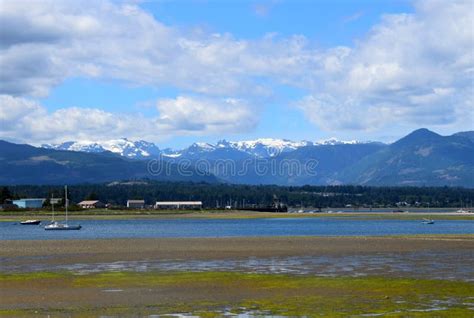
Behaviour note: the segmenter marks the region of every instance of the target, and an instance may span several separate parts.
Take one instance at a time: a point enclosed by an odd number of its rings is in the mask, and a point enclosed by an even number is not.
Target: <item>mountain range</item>
[[[307,141],[302,141],[298,142],[282,139],[275,139],[267,138],[245,141],[231,141],[221,140],[214,144],[208,143],[195,143],[188,147],[180,150],[176,150],[169,148],[160,150],[158,146],[153,143],[142,140],[134,141],[125,138],[102,141],[69,141],[58,144],[44,144],[40,147],[47,149],[75,151],[94,153],[109,151],[131,159],[148,159],[161,155],[165,157],[177,158],[187,154],[196,154],[215,151],[221,149],[230,149],[239,151],[260,158],[272,157],[286,152],[290,152],[302,147],[317,145],[327,145],[356,144],[362,142],[354,141],[340,141],[335,138],[315,142]]]
[[[180,168],[177,164],[167,163],[160,166],[152,165],[148,162],[143,160],[132,160],[110,152],[86,152],[70,151],[39,148],[24,144],[15,144],[0,140],[0,184],[6,185],[21,184],[62,184],[95,183],[122,180],[133,180],[150,179],[164,181],[189,181],[189,177],[181,173]],[[192,180],[198,182],[218,182],[217,178],[204,172],[197,171],[190,166],[187,170],[192,174]]]
[[[222,140],[214,144],[206,143],[195,143],[182,150],[161,149],[151,142],[143,141],[132,141],[125,138],[99,142],[69,142],[37,148],[29,145],[19,145],[0,141],[0,184],[39,184],[99,182],[148,178],[162,180],[220,182],[250,184],[305,185],[353,184],[370,185],[455,186],[474,187],[474,131],[460,132],[450,136],[442,136],[426,129],[419,129],[393,143],[387,144],[379,142],[340,141],[333,139],[318,142],[304,141],[297,142],[277,139],[259,139],[251,141],[230,141]],[[150,163],[167,167],[150,174]]]

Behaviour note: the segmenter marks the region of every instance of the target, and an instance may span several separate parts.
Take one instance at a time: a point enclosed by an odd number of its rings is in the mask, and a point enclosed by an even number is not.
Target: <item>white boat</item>
[[[56,221],[54,221],[54,204],[52,204],[52,222],[48,225],[45,226],[45,230],[79,230],[83,227],[80,225],[69,225],[68,222],[68,205],[67,190],[67,186],[65,186],[65,204],[66,216],[65,223],[60,223]]]
[[[38,225],[42,222],[39,220],[24,220],[26,221],[21,221],[20,224],[23,225]]]
[[[424,218],[422,222],[424,224],[434,224],[434,220],[432,219],[430,219]]]
[[[45,226],[45,230],[79,230],[83,227],[80,225],[69,225],[66,223],[53,222],[50,224]]]

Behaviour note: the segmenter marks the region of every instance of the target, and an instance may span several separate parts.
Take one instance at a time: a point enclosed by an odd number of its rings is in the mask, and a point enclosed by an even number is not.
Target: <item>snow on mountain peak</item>
[[[107,150],[104,148],[98,143],[90,141],[69,141],[59,144],[43,144],[42,146],[43,148],[59,150],[75,151],[82,152],[103,152]]]
[[[100,152],[109,151],[120,155],[127,158],[138,159],[152,158],[161,155],[165,157],[174,158],[182,157],[186,154],[195,156],[205,152],[212,152],[218,149],[231,149],[243,152],[259,158],[274,157],[282,153],[293,151],[299,148],[309,146],[339,145],[344,144],[356,144],[361,143],[355,140],[347,141],[342,141],[335,138],[331,138],[314,142],[306,141],[299,141],[297,142],[285,139],[261,138],[253,140],[237,141],[233,141],[221,140],[214,144],[205,142],[197,142],[182,150],[176,150],[168,148],[161,151],[154,143],[149,142],[142,140],[133,141],[126,138],[115,139],[102,141],[90,141],[86,140],[80,141],[70,141],[59,144],[46,145],[42,145],[43,148],[74,151],[89,152]]]
[[[356,140],[344,141],[336,139],[338,138],[332,137],[331,138],[323,140],[319,140],[314,143],[317,145],[332,145],[349,144],[357,144],[362,143]]]
[[[131,141],[126,138],[117,139],[102,141],[70,141],[59,144],[42,145],[43,148],[85,152],[101,152],[108,151],[130,158],[144,158],[159,154],[160,152],[158,147],[154,144],[142,140],[136,141]]]
[[[198,142],[194,144],[196,146],[205,150],[211,150],[215,149],[215,146],[209,143],[202,142]]]
[[[268,147],[280,148],[284,148],[288,147],[293,148],[297,148],[302,146],[307,145],[308,142],[303,141],[301,142],[294,142],[289,140],[283,139],[261,138],[259,139],[246,141],[242,141],[234,142],[235,145],[240,148],[254,148],[260,145]]]
[[[229,145],[235,149],[246,152],[255,156],[260,157],[272,157],[278,155],[279,153],[291,151],[295,150],[301,147],[311,145],[312,143],[305,141],[296,142],[284,139],[260,138],[259,139],[243,141],[232,142],[228,142]]]

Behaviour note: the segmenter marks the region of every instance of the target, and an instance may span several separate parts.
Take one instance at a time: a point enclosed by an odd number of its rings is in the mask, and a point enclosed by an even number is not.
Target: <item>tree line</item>
[[[221,208],[228,205],[235,207],[242,207],[254,205],[272,205],[276,200],[291,207],[311,207],[318,208],[351,206],[356,207],[394,207],[406,205],[424,207],[471,207],[474,202],[474,189],[446,187],[380,187],[345,185],[331,186],[287,186],[265,185],[250,185],[173,182],[141,181],[137,182],[118,182],[106,184],[85,184],[70,186],[68,196],[71,201],[75,203],[85,200],[99,200],[105,203],[109,203],[113,206],[125,206],[127,199],[144,199],[146,203],[150,205],[157,201],[202,201],[205,208]],[[64,186],[36,185],[17,185],[15,186],[0,186],[0,204],[9,199],[30,198],[49,198],[53,195],[57,198],[64,198]]]

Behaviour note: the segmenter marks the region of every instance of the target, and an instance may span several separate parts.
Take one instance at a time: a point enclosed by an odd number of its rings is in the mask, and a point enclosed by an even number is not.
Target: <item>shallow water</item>
[[[264,218],[260,219],[237,219],[233,220],[211,219],[182,219],[152,220],[74,220],[69,224],[80,224],[84,227],[78,231],[44,231],[44,224],[37,226],[26,226],[11,222],[0,222],[0,240],[37,240],[60,239],[91,239],[114,238],[149,238],[172,237],[237,237],[260,236],[355,236],[388,235],[439,234],[474,234],[474,221],[466,220],[441,220],[432,225],[423,224],[421,220],[371,220],[349,219],[319,218]]]
[[[453,280],[474,281],[474,271],[471,267],[472,255],[467,255],[457,252],[448,252],[436,252],[436,256],[429,252],[395,253],[381,253],[369,255],[321,256],[287,257],[259,258],[212,260],[188,260],[150,259],[138,261],[120,261],[105,263],[79,263],[63,265],[53,265],[49,263],[41,263],[39,259],[28,264],[18,264],[18,258],[4,258],[0,260],[2,264],[2,271],[9,272],[59,271],[70,271],[77,274],[86,274],[96,272],[119,271],[133,271],[137,272],[158,271],[168,272],[183,271],[203,272],[210,271],[233,271],[249,273],[280,274],[325,276],[333,277],[342,276],[356,277],[373,275]]]

